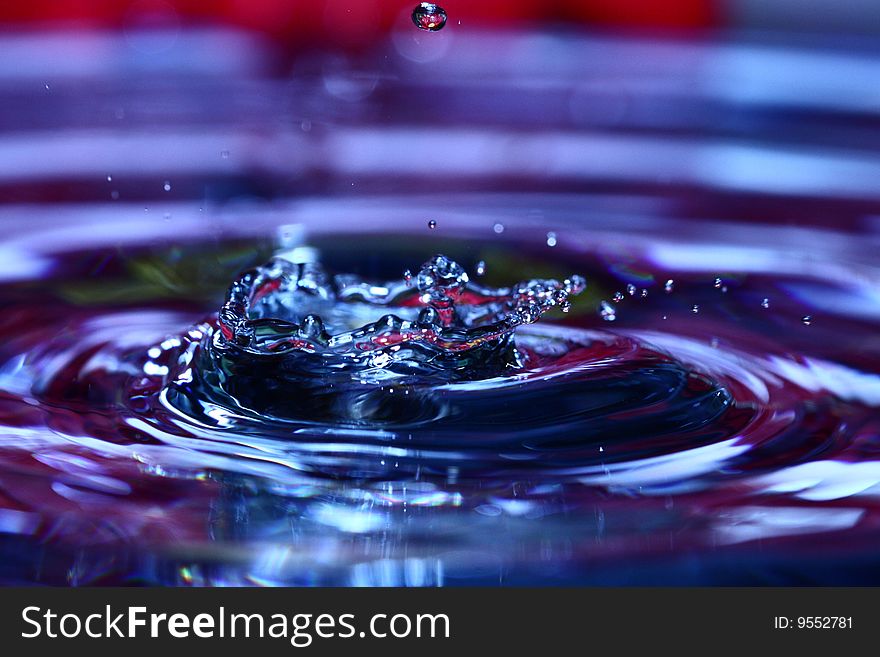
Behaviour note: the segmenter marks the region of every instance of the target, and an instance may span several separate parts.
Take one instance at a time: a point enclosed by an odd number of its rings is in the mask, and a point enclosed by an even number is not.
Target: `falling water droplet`
[[[412,20],[418,29],[437,32],[445,26],[447,19],[447,15],[444,9],[437,5],[432,3],[423,2],[413,9],[412,16]]]
[[[645,288],[644,287],[641,291],[641,296],[642,298],[646,298],[648,295],[648,290]]]
[[[555,232],[548,232],[546,236],[546,240],[547,246],[551,247],[555,247],[557,243],[557,238]]]
[[[626,286],[626,290],[627,292],[630,296],[634,296],[636,292],[636,286],[631,283]]]
[[[478,276],[482,276],[485,274],[486,268],[486,263],[482,260],[477,263],[476,268],[476,273]]]
[[[110,175],[109,174],[106,178],[106,179],[108,182],[112,182],[112,176]]]
[[[809,326],[812,322],[812,316],[810,315],[804,315],[801,319],[801,320],[804,325]]]
[[[603,320],[608,321],[616,321],[616,311],[613,305],[604,300],[602,300],[600,304],[600,314]]]
[[[618,303],[624,299],[624,296],[622,292],[618,291],[613,295],[613,302]]]
[[[673,279],[668,279],[664,285],[664,289],[666,293],[670,293],[673,291],[674,283]]]
[[[495,223],[493,227],[493,231],[497,234],[500,234],[504,232],[505,228],[503,224],[499,223]]]
[[[171,189],[171,185],[169,181],[165,181],[163,187],[164,191],[169,192]]]
[[[427,225],[429,229],[435,229],[437,225],[437,222],[434,220],[430,220]]]
[[[699,311],[700,309],[698,304],[694,304],[692,307],[692,312],[695,314],[699,313]]]
[[[769,298],[764,298],[761,303],[761,307],[765,309],[769,308],[770,302],[769,303]]]
[[[722,279],[720,278],[715,278],[714,283],[714,287],[719,290],[722,286]]]

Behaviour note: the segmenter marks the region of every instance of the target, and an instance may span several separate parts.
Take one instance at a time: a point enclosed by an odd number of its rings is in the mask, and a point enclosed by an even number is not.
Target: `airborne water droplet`
[[[600,304],[600,314],[603,320],[608,321],[616,321],[616,311],[613,305],[609,304],[606,300],[602,300]]]
[[[618,291],[614,293],[613,298],[614,303],[618,303],[624,299],[624,296],[622,292]]]
[[[673,291],[674,283],[673,279],[668,279],[664,285],[664,289],[666,293],[670,293]]]
[[[626,290],[627,292],[630,296],[634,296],[636,291],[636,286],[631,283],[626,286]]]
[[[482,276],[485,274],[486,268],[486,263],[482,260],[477,263],[476,268],[476,273],[478,276]]]
[[[447,19],[446,11],[438,5],[431,3],[423,2],[414,8],[411,17],[415,26],[422,30],[437,32],[445,26]]]
[[[809,326],[812,322],[812,316],[810,315],[804,315],[801,320],[804,325]]]
[[[499,223],[495,223],[493,227],[493,231],[497,234],[500,234],[504,232],[505,228],[503,224]]]
[[[720,278],[715,278],[714,283],[714,287],[719,290],[722,286],[722,279]]]
[[[695,314],[699,313],[699,311],[700,309],[698,304],[694,304],[692,307],[692,312]]]
[[[171,184],[169,181],[165,181],[163,187],[164,191],[169,192],[171,189]]]
[[[548,232],[546,236],[546,240],[547,246],[551,247],[555,247],[557,243],[557,238],[555,232]]]
[[[433,229],[436,228],[437,224],[437,222],[433,220],[429,220],[427,224],[429,229]]]
[[[768,298],[764,298],[761,303],[761,307],[765,309],[769,308],[770,303]]]

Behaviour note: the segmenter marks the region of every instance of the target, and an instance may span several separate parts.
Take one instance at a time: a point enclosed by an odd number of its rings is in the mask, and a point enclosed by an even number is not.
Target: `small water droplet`
[[[624,299],[624,296],[622,292],[618,291],[614,293],[613,298],[614,303],[618,303]]]
[[[692,312],[695,314],[699,313],[700,308],[698,304],[694,304],[692,307]]]
[[[720,278],[715,278],[714,283],[714,287],[719,290],[722,286],[722,279]]]
[[[630,296],[634,296],[636,292],[636,286],[631,283],[626,286],[626,290],[627,292]]]
[[[770,302],[769,303],[769,298],[764,298],[761,303],[761,307],[765,309],[769,308]]]
[[[49,90],[50,89],[50,85],[47,83],[44,84],[45,88],[45,89]]]
[[[616,321],[616,311],[614,306],[603,299],[600,304],[600,314],[603,320],[608,321]]]
[[[551,247],[555,247],[557,243],[557,238],[555,232],[548,232],[546,236],[546,240],[547,246]]]
[[[476,268],[476,273],[478,276],[482,276],[485,274],[486,268],[486,263],[482,260],[477,263]]]
[[[164,191],[169,192],[171,189],[171,185],[169,181],[165,181],[163,187]]]
[[[499,223],[495,223],[493,227],[493,231],[497,234],[500,234],[504,232],[505,228],[503,224]]]
[[[444,9],[437,5],[432,3],[423,2],[413,9],[412,16],[413,22],[419,29],[429,31],[438,31],[445,26],[447,19],[447,15]]]
[[[407,285],[411,285],[412,275],[412,271],[408,269],[404,271],[403,276],[405,281]]]
[[[108,182],[112,182],[112,176],[110,175],[109,174],[106,178],[106,179]]]
[[[809,326],[812,322],[812,316],[810,315],[804,315],[801,319],[801,320],[804,325]]]
[[[672,292],[674,287],[674,283],[673,279],[668,279],[664,285],[664,289],[666,293],[670,293]]]
[[[429,229],[435,229],[437,225],[437,222],[434,220],[430,220],[427,225]]]
[[[646,298],[648,295],[648,290],[645,288],[644,287],[641,291],[641,296],[642,298]]]

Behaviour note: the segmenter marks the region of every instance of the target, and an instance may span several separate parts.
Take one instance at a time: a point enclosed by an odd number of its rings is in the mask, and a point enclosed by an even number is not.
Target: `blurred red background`
[[[137,0],[130,2],[115,0],[30,0],[30,2],[0,3],[0,20],[7,28],[56,26],[69,27],[118,28],[133,24],[158,27],[170,22],[182,25],[223,24],[263,32],[285,42],[292,47],[320,44],[332,46],[358,45],[377,39],[408,15],[417,2],[409,0]],[[628,26],[647,28],[695,28],[710,27],[718,21],[717,0],[677,0],[666,2],[653,0],[448,0],[440,4],[448,11],[450,25],[468,27],[507,27],[531,23],[568,23],[615,27]]]

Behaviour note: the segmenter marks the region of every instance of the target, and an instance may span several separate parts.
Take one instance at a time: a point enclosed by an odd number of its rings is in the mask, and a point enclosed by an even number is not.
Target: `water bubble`
[[[636,292],[636,286],[631,283],[626,286],[626,290],[627,292],[630,296],[634,296]]]
[[[624,296],[622,292],[618,291],[614,293],[613,298],[614,303],[618,303],[624,299]]]
[[[435,229],[437,225],[437,222],[434,220],[430,220],[427,225],[429,229]]]
[[[616,311],[614,306],[603,299],[600,304],[600,315],[604,321],[616,321]]]
[[[171,191],[171,184],[169,181],[165,181],[163,187],[164,191],[168,192]]]
[[[672,292],[674,287],[674,283],[673,279],[668,279],[664,285],[664,289],[666,293],[670,293]]]
[[[419,29],[429,31],[438,31],[445,26],[447,19],[447,15],[444,9],[437,5],[432,3],[423,2],[413,9],[411,17],[413,22]]]
[[[552,247],[556,246],[557,242],[557,238],[555,232],[548,232],[546,236],[546,240],[547,246]]]
[[[765,309],[769,308],[770,302],[769,303],[769,298],[764,298],[761,303],[761,307]]]
[[[495,223],[493,226],[493,230],[496,234],[500,234],[504,232],[505,228],[503,224],[499,223]]]
[[[482,276],[485,274],[486,268],[486,263],[482,260],[477,263],[476,268],[476,273],[478,276]]]
[[[812,316],[810,315],[804,315],[801,319],[802,323],[806,326],[809,326],[812,322]]]

